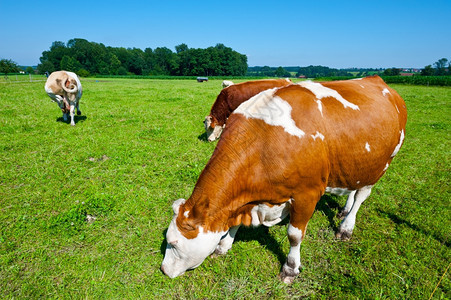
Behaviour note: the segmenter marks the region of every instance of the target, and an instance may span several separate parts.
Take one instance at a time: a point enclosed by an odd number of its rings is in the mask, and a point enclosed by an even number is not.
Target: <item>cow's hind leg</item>
[[[352,191],[348,196],[346,203],[344,207],[337,216],[341,219],[342,219],[347,216],[351,209],[354,203],[356,191]]]
[[[79,108],[79,101],[77,101],[76,104],[77,115],[81,115],[82,113]]]
[[[215,254],[220,255],[226,254],[228,250],[231,249],[235,236],[240,226],[241,225],[236,225],[238,226],[231,227],[227,233],[220,241],[215,251]]]
[[[361,205],[368,197],[370,195],[372,186],[366,186],[356,191],[352,207],[342,222],[338,231],[336,237],[344,240],[348,240],[351,238],[352,234],[355,224],[356,219],[356,215]],[[347,203],[345,207],[349,204]]]
[[[69,123],[73,126],[75,126],[74,117],[75,106],[72,102],[70,105],[70,111],[71,123]]]
[[[315,206],[319,199],[319,194],[312,193],[312,195],[303,195],[299,197],[293,197],[290,213],[290,223],[288,226],[287,231],[288,239],[290,243],[290,250],[287,257],[287,260],[283,266],[280,275],[280,279],[285,283],[290,284],[299,273],[299,268],[301,267],[300,256],[300,246],[303,239],[308,222],[314,212]]]

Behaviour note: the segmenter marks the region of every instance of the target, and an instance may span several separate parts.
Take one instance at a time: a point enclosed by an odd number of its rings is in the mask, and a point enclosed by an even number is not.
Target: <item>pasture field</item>
[[[289,249],[285,223],[268,228],[240,228],[233,247],[225,256],[207,258],[201,266],[175,279],[164,276],[159,269],[165,249],[165,231],[172,217],[171,203],[176,199],[189,197],[200,173],[214,150],[216,143],[206,143],[202,121],[220,91],[220,80],[198,83],[193,80],[161,80],[82,79],[84,93],[80,106],[83,116],[76,116],[76,127],[63,122],[60,111],[44,91],[44,82],[0,83],[0,298],[115,299],[206,299],[283,299],[287,298],[338,299],[429,299],[451,299],[450,265],[451,259],[450,240],[451,218],[450,207],[451,87],[392,85],[406,101],[409,115],[404,146],[359,212],[353,238],[347,242],[335,240],[334,235],[340,221],[336,215],[345,202],[345,197],[323,196],[311,220],[301,248],[302,271],[292,285],[282,284],[277,277]]]

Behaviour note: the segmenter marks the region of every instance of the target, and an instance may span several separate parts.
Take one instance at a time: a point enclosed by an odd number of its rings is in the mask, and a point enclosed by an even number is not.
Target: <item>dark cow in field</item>
[[[231,248],[236,232],[241,225],[250,226],[266,225],[271,226],[290,216],[287,233],[290,244],[290,251],[279,277],[288,284],[299,274],[300,260],[300,245],[305,235],[307,225],[321,196],[326,192],[350,195],[342,212],[344,217],[336,236],[345,240],[351,237],[359,207],[369,195],[373,186],[385,172],[403,144],[407,115],[405,103],[398,93],[386,85],[380,77],[375,76],[357,80],[318,83],[309,81],[280,88],[267,90],[242,103],[228,119],[226,128],[210,160],[201,174],[189,200],[179,199],[173,203],[174,215],[167,232],[167,246],[161,270],[172,278],[182,274],[187,270],[199,266],[207,256],[213,253],[224,254]]]
[[[236,84],[232,84],[223,89],[218,96],[212,107],[209,115],[205,117],[204,126],[207,133],[207,138],[210,142],[216,140],[220,135],[230,114],[243,102],[249,99],[259,93],[265,90],[277,87],[280,87],[292,84],[291,80],[287,79],[271,79],[265,80],[250,81]]]

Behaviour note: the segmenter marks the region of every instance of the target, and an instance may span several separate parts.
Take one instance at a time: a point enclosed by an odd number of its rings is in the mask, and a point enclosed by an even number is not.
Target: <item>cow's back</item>
[[[220,125],[224,124],[231,113],[243,102],[249,99],[262,91],[276,87],[280,87],[288,85],[293,83],[288,79],[270,79],[266,80],[261,80],[251,81],[234,84],[223,89],[218,96],[211,109],[210,114],[216,118]]]
[[[359,80],[319,83],[307,83],[295,84],[272,91],[263,92],[242,105],[229,119],[227,127],[234,125],[223,133],[225,137],[224,141],[237,139],[237,135],[245,135],[244,142],[249,149],[259,147],[258,159],[262,163],[256,163],[268,179],[276,184],[286,185],[289,190],[295,183],[310,180],[309,185],[320,185],[355,190],[368,185],[373,185],[384,173],[402,143],[405,134],[406,114],[405,104],[401,97],[378,77],[372,77]],[[256,107],[251,101],[256,99],[261,102],[263,97],[271,97],[265,107]],[[279,120],[267,121],[269,116]],[[283,103],[289,104],[285,109]]]

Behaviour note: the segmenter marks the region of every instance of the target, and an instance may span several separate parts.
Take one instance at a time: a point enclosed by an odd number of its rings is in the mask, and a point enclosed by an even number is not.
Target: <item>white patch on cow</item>
[[[316,100],[316,101],[318,105],[318,110],[320,111],[322,118],[323,116],[322,108],[322,104],[321,100]]]
[[[285,78],[286,81],[291,83],[292,82],[289,78]]]
[[[252,208],[251,213],[252,220],[251,222],[253,226],[257,226],[262,225],[270,227],[280,222],[289,214],[290,206],[291,201],[288,201],[280,205],[269,206],[265,204],[260,204],[256,205]]]
[[[397,105],[395,103],[395,107],[399,115],[400,112]]]
[[[169,277],[174,278],[184,273],[186,270],[195,268],[201,264],[205,259],[207,257],[214,252],[220,241],[226,232],[204,232],[204,229],[200,225],[198,236],[192,239],[188,239],[181,234],[176,224],[177,215],[175,215],[170,224],[166,235],[167,245],[163,262],[161,268],[164,273]]]
[[[224,80],[222,83],[222,87],[225,88],[229,86],[234,85],[234,84],[233,82],[228,80]]]
[[[364,78],[354,78],[356,79],[352,79],[350,80],[359,81],[363,79]]]
[[[299,229],[290,224],[289,223],[287,230],[287,234],[290,236],[302,237],[302,230]]]
[[[360,85],[361,88],[366,88],[362,85]]]
[[[184,215],[187,219],[189,216],[189,212],[191,212],[187,210],[187,211],[184,212]]]
[[[404,137],[404,130],[401,130],[400,135],[400,139],[398,144],[395,148],[391,156],[392,157],[394,157],[399,151],[403,143]]]
[[[325,192],[336,195],[340,196],[345,195],[349,195],[352,191],[347,189],[347,188],[330,187],[326,187],[326,188]]]
[[[387,96],[385,95],[390,94],[390,92],[386,87],[382,92],[383,96]]]
[[[388,162],[383,170],[384,172],[388,169],[389,165],[389,164]]]
[[[273,96],[274,92],[277,88],[273,88],[262,92],[244,102],[236,109],[234,113],[238,113],[243,115],[247,118],[261,119],[268,124],[274,126],[282,126],[287,133],[299,137],[306,135],[301,129],[297,127],[291,115],[292,108],[289,103],[277,96]]]
[[[365,147],[365,148],[369,153],[371,150],[370,146],[368,142],[366,142]]]
[[[360,184],[360,181],[357,181],[356,184]]]
[[[326,97],[330,97],[334,98],[340,102],[341,103],[342,103],[345,108],[349,107],[354,110],[359,110],[359,107],[343,98],[337,91],[326,87],[318,83],[310,81],[304,81],[297,84],[305,88],[310,90],[316,97],[319,100]]]
[[[311,135],[311,136],[315,141],[317,138],[321,138],[319,139],[324,140],[324,135],[317,131],[316,130],[316,134],[315,135]]]

